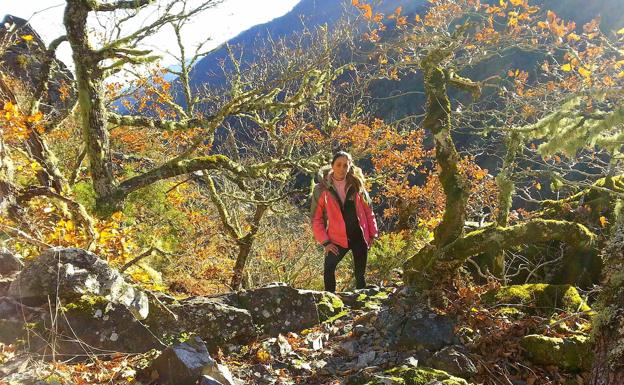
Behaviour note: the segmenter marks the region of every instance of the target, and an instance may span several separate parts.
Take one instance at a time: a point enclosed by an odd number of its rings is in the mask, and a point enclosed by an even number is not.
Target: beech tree
[[[175,113],[175,119],[150,118],[143,116],[120,116],[109,112],[106,107],[104,82],[108,75],[127,64],[146,62],[154,60],[149,51],[137,49],[137,44],[163,26],[172,24],[180,37],[181,22],[215,5],[216,1],[206,1],[192,8],[184,1],[173,1],[160,5],[163,16],[128,35],[117,37],[95,49],[88,32],[87,17],[91,13],[128,11],[132,13],[124,21],[149,6],[153,1],[103,3],[87,1],[72,0],[67,2],[64,21],[67,31],[67,37],[72,47],[83,130],[89,167],[99,211],[109,213],[118,208],[128,194],[161,180],[197,171],[219,169],[226,170],[239,176],[258,177],[268,177],[272,170],[282,167],[282,163],[272,161],[243,165],[222,154],[215,153],[192,157],[199,147],[209,147],[213,143],[215,132],[226,118],[242,114],[252,114],[262,110],[277,111],[296,107],[322,93],[324,85],[332,80],[332,76],[310,69],[300,74],[297,90],[286,98],[281,98],[278,79],[275,86],[250,89],[235,88],[231,89],[226,100],[222,101],[209,117],[194,107],[205,100],[189,88],[189,67],[183,66],[179,77],[186,100],[186,107],[176,104],[172,98],[167,98],[167,104]],[[169,160],[138,175],[119,181],[114,177],[108,124],[149,127],[167,130],[184,130],[199,129],[187,146]],[[181,60],[185,61],[183,46],[181,45]]]
[[[445,198],[444,214],[434,233],[434,240],[404,264],[406,282],[426,290],[442,286],[454,276],[459,268],[469,257],[480,254],[500,255],[500,251],[524,244],[559,240],[578,248],[587,248],[597,239],[586,223],[540,213],[526,220],[509,223],[509,212],[516,189],[508,174],[513,173],[518,146],[536,139],[544,143],[538,148],[544,156],[561,150],[562,139],[580,125],[595,128],[587,131],[596,134],[591,144],[597,143],[597,138],[618,126],[618,109],[610,107],[603,113],[597,113],[594,120],[583,114],[579,108],[590,89],[596,86],[601,88],[600,95],[615,91],[618,77],[617,50],[604,57],[595,55],[596,50],[606,50],[611,42],[597,32],[595,22],[579,34],[574,24],[564,22],[552,12],[542,13],[539,8],[521,0],[489,5],[474,1],[433,1],[424,15],[417,15],[412,23],[398,9],[391,17],[397,32],[386,39],[380,37],[388,19],[374,12],[370,5],[354,2],[371,22],[371,29],[365,37],[379,46],[376,57],[384,76],[397,80],[406,72],[422,73],[426,100],[425,113],[420,125],[432,138],[435,144],[435,157]],[[482,97],[493,98],[487,91],[502,75],[474,81],[461,73],[467,73],[478,64],[512,51],[538,54],[551,59],[550,72],[544,71],[544,76],[552,77],[552,82],[540,81],[531,95],[514,93],[515,101],[530,96],[530,103],[541,102],[530,115],[520,119],[516,109],[520,103],[511,100],[510,107],[494,112],[498,126],[491,128],[508,136],[508,149],[503,170],[497,178],[500,192],[496,222],[475,231],[465,233],[466,209],[472,184],[459,167],[459,156],[452,135],[457,126],[468,121],[453,103],[462,106],[470,102],[464,97],[451,101],[448,89],[453,88],[472,96],[475,106]],[[564,126],[558,124],[570,108],[576,99],[576,105]],[[542,92],[538,98],[538,89],[560,89],[556,97]],[[486,116],[492,108],[475,108],[482,116]],[[521,86],[528,88],[526,76]],[[618,193],[612,189],[606,189],[609,194]],[[542,202],[545,207],[553,202]],[[558,129],[556,134],[548,129]],[[588,189],[600,189],[597,185]]]

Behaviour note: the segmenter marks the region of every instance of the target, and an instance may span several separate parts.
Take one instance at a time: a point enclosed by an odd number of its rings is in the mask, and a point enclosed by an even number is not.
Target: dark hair
[[[340,157],[346,157],[351,165],[348,172],[346,176],[348,182],[354,186],[357,191],[363,191],[365,184],[365,179],[362,170],[358,167],[353,164],[353,159],[350,153],[343,151],[339,151],[334,154],[331,163],[332,167],[336,160]]]
[[[334,154],[332,159],[331,164],[333,166],[336,160],[340,157],[346,157],[351,164],[353,161],[352,157],[348,152],[344,151],[339,151]]]

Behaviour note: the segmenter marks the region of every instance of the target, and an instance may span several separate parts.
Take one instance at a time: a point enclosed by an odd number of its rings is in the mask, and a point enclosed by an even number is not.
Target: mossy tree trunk
[[[427,97],[426,114],[423,123],[423,128],[431,132],[434,139],[436,152],[435,157],[440,170],[439,176],[445,196],[445,208],[441,222],[434,231],[434,241],[421,250],[405,264],[406,280],[410,282],[410,264],[417,260],[421,264],[429,265],[434,259],[435,251],[441,249],[457,240],[463,233],[464,224],[466,219],[466,208],[470,191],[470,183],[464,174],[460,172],[459,167],[460,158],[451,136],[451,105],[447,92],[447,86],[451,85],[474,92],[478,92],[479,86],[468,79],[461,78],[449,70],[445,70],[440,64],[451,54],[451,50],[439,49],[433,51],[426,56],[420,64],[424,74],[424,86]],[[452,276],[455,272],[447,272],[446,277]]]
[[[506,153],[501,170],[496,177],[496,182],[499,189],[498,198],[498,210],[496,214],[496,225],[499,227],[507,227],[509,223],[509,215],[512,205],[512,200],[515,189],[515,185],[511,177],[515,166],[516,157],[521,145],[521,140],[519,134],[514,132],[510,134],[506,141]],[[504,250],[497,250],[492,253],[486,253],[487,259],[487,268],[493,275],[499,278],[504,278],[505,268],[505,254]]]
[[[231,288],[234,290],[239,290],[243,286],[244,280],[243,281],[246,266],[253,247],[257,232],[260,228],[261,221],[265,213],[269,206],[264,204],[258,204],[255,210],[253,219],[248,233],[243,237],[237,240],[237,244],[239,248],[233,272],[231,283]]]
[[[435,142],[436,160],[440,168],[440,179],[446,199],[446,205],[442,220],[435,230],[433,244],[438,247],[442,247],[458,238],[462,233],[466,215],[466,206],[470,190],[470,186],[466,177],[459,172],[458,165],[460,159],[451,136],[451,105],[447,93],[447,73],[439,66],[438,61],[442,58],[432,54],[423,63],[425,90],[427,97],[427,112],[422,126],[432,133]]]
[[[85,142],[90,171],[96,196],[96,205],[100,208],[106,205],[106,199],[115,191],[116,185],[113,175],[106,111],[104,100],[104,77],[100,65],[100,59],[90,44],[87,27],[87,18],[92,9],[93,2],[82,0],[67,0],[64,17],[64,22],[67,32],[67,37],[72,49],[82,124],[82,134]]]
[[[617,385],[624,384],[624,220],[620,219],[616,226],[613,226],[612,234],[603,252],[604,266],[604,285],[600,294],[598,305],[594,308],[598,313],[594,321],[594,348],[595,358],[590,377],[589,385]]]

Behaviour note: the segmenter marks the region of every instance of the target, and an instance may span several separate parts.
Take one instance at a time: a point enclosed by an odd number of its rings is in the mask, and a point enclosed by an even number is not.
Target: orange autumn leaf
[[[368,4],[364,4],[359,7],[364,11],[364,16],[367,20],[371,20],[373,16],[372,7]]]

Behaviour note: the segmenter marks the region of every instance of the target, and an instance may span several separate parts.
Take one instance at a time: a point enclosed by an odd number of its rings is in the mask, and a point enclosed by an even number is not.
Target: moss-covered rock
[[[414,385],[427,385],[431,384],[452,385],[470,385],[467,381],[461,378],[453,376],[444,371],[427,368],[418,368],[398,367],[386,371],[381,374],[376,374],[371,378],[359,377],[355,377],[347,381],[347,385],[385,385],[389,383],[395,384]]]
[[[518,285],[505,286],[498,289],[491,290],[482,297],[485,303],[489,304],[502,303],[506,305],[519,306],[522,311],[528,311],[532,310],[543,313],[548,313],[557,312],[562,310],[574,312],[579,311],[590,311],[589,307],[579,294],[575,287],[568,285],[530,284]]]
[[[328,292],[319,292],[316,305],[318,311],[319,317],[319,321],[323,322],[324,321],[334,318],[335,319],[336,315],[343,313],[344,305],[343,301],[339,297],[332,293]]]
[[[573,371],[582,371],[590,369],[593,361],[593,353],[591,344],[588,336],[577,335],[565,338],[549,337],[541,335],[526,335],[521,341],[521,345],[525,351],[525,355],[533,362],[543,365],[555,365],[563,369]]]
[[[103,296],[89,295],[84,295],[78,299],[61,305],[62,316],[52,318],[49,313],[36,325],[37,331],[31,339],[31,349],[35,351],[46,351],[48,347],[48,342],[54,339],[57,353],[69,355],[85,355],[84,345],[90,346],[93,350],[118,351],[140,353],[156,348],[163,348],[158,336],[137,320],[133,313],[125,306],[111,302]]]

